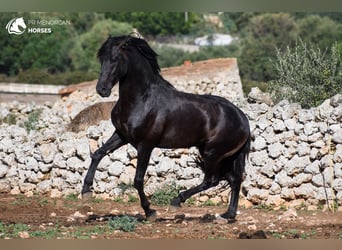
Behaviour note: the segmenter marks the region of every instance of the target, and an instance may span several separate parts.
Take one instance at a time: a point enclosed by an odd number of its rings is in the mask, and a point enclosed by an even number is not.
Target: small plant
[[[78,199],[78,195],[76,194],[68,194],[65,198],[66,200],[71,201],[77,201]]]
[[[42,111],[42,109],[37,109],[39,110],[34,110],[33,112],[29,113],[28,118],[28,120],[24,122],[24,126],[25,128],[28,132],[32,130],[36,130],[39,120],[40,115]]]
[[[10,113],[0,122],[3,123],[3,122],[8,124],[11,125],[15,125],[16,123],[17,116],[15,114],[11,113]]]
[[[158,190],[152,195],[151,199],[151,203],[155,205],[167,205],[171,203],[169,202],[179,194],[180,188],[175,185],[176,184],[170,184],[172,185],[167,185],[162,188],[163,189]]]
[[[215,206],[219,205],[215,203],[211,200],[209,199],[203,202],[203,206]]]
[[[138,201],[139,199],[135,196],[131,194],[128,194],[128,202],[130,203],[134,203]]]
[[[138,220],[134,217],[126,215],[122,215],[124,216],[118,216],[113,218],[108,221],[108,225],[115,230],[120,230],[126,232],[133,232],[135,229],[138,223]]]
[[[133,189],[133,184],[131,183],[127,184],[125,183],[122,183],[118,184],[118,189],[119,187],[122,191],[122,193],[123,193],[128,190],[131,189]]]

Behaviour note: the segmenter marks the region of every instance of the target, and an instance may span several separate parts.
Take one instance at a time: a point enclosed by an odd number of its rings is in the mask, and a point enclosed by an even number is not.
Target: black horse
[[[96,88],[97,93],[103,97],[108,97],[113,86],[119,81],[119,98],[111,114],[111,120],[116,129],[114,133],[105,144],[95,151],[91,158],[91,164],[84,181],[82,192],[83,197],[91,195],[91,188],[96,169],[101,159],[107,154],[128,143],[134,146],[137,151],[137,164],[134,185],[138,192],[142,207],[147,217],[156,216],[156,211],[150,208],[150,204],[144,192],[144,178],[152,150],[156,147],[165,148],[182,148],[196,146],[199,150],[202,160],[201,167],[205,175],[202,184],[180,193],[171,203],[172,206],[178,207],[191,196],[216,185],[222,180],[227,180],[231,188],[231,200],[227,211],[220,216],[227,219],[234,219],[236,215],[239,193],[244,171],[245,161],[250,149],[250,130],[248,120],[242,111],[224,98],[210,95],[197,95],[178,91],[159,74],[160,70],[157,60],[157,55],[150,47],[144,39],[128,36],[109,37],[97,52],[101,65],[101,70]]]

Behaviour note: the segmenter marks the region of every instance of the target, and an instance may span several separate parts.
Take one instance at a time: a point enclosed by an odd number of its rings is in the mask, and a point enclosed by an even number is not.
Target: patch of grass
[[[114,202],[120,203],[124,203],[124,201],[122,197],[115,197],[114,200]]]
[[[180,187],[177,187],[174,183],[170,185],[166,185],[162,188],[154,193],[151,198],[151,203],[154,205],[166,205],[170,204],[170,201],[179,195]]]
[[[27,121],[24,122],[24,126],[25,128],[28,132],[32,130],[36,130],[39,120],[40,114],[42,113],[42,109],[38,109],[36,110],[35,110],[30,113],[29,113]]]
[[[187,199],[185,203],[188,205],[192,205],[190,206],[195,205],[195,199],[192,197],[188,199],[188,201]]]
[[[128,190],[131,189],[133,189],[134,188],[132,183],[127,184],[125,183],[122,183],[118,184],[118,189],[119,187],[122,191],[122,193],[123,193]]]
[[[254,208],[266,211],[273,211],[274,209],[274,207],[269,205],[267,205],[263,203],[262,203],[258,205]]]
[[[11,113],[10,112],[7,116],[0,121],[0,124],[5,123],[9,124],[10,125],[15,125],[16,123],[17,116],[15,114]]]
[[[78,199],[78,195],[76,194],[69,194],[65,196],[65,199],[69,201],[77,201]]]
[[[135,196],[131,194],[128,194],[128,202],[130,203],[134,203],[138,201],[140,201],[138,200],[140,199]]]
[[[57,237],[60,233],[60,232],[59,228],[55,227],[55,228],[48,229],[43,231],[34,231],[29,233],[30,237],[44,239],[52,239],[57,238]]]
[[[282,232],[273,232],[272,235],[274,238],[279,239],[285,239],[283,238],[290,239],[309,239],[316,235],[316,231],[314,230],[309,231],[311,232],[300,232],[296,229],[293,229],[288,231]]]
[[[202,205],[203,206],[215,206],[219,205],[215,203],[211,200],[209,199],[205,201],[204,201]]]
[[[135,229],[138,223],[138,220],[134,217],[126,215],[124,215],[122,216],[114,217],[108,221],[108,225],[111,226],[109,227],[115,230],[120,230],[126,232],[133,232]]]
[[[1,222],[0,223],[0,238],[17,238],[19,237],[19,233],[22,232],[26,231],[26,233],[29,229],[29,226],[21,223],[13,224],[6,225]]]

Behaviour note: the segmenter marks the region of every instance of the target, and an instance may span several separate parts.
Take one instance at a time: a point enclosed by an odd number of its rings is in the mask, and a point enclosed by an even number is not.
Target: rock
[[[337,107],[341,104],[342,104],[342,94],[337,94],[331,98],[330,101],[330,105],[336,108]]]
[[[278,195],[270,195],[265,203],[265,205],[270,206],[277,208],[279,208],[281,205],[285,203],[285,200],[280,197],[282,196]]]
[[[274,121],[272,126],[273,126],[274,131],[277,133],[279,133],[285,131],[286,128],[284,122],[281,120],[278,119]]]
[[[9,167],[0,163],[0,179],[5,177],[9,169]]]
[[[293,178],[293,184],[294,186],[298,186],[304,183],[310,182],[312,179],[312,174],[301,173],[297,175]]]
[[[254,150],[259,151],[265,149],[267,145],[265,139],[262,137],[260,136],[256,138],[253,143],[254,149]]]
[[[306,199],[313,198],[315,197],[317,192],[317,188],[312,185],[311,183],[305,183],[300,186],[293,189],[294,193],[298,198],[302,198]]]
[[[322,186],[329,187],[331,184],[332,177],[334,173],[333,174],[333,169],[332,167],[328,167],[323,170],[323,173],[321,173],[317,174],[312,177],[312,182],[315,186],[320,187],[324,187]]]
[[[169,158],[167,157],[165,157],[160,160],[160,161],[156,166],[156,172],[158,176],[164,176],[170,171],[174,168],[175,162]]]
[[[123,173],[125,166],[122,162],[118,161],[115,161],[109,166],[108,171],[109,175],[112,176],[116,176],[118,177]]]
[[[54,157],[57,152],[57,146],[55,144],[51,143],[47,144],[43,144],[39,146],[39,151],[42,157],[43,162],[45,163],[49,163],[53,162]]]
[[[43,181],[38,183],[37,186],[37,191],[40,193],[44,194],[48,193],[51,189],[51,180],[45,180]]]
[[[295,119],[291,118],[292,119],[286,119],[284,122],[285,125],[288,130],[294,130],[296,126],[297,122]]]
[[[334,169],[335,177],[338,178],[342,178],[342,163],[337,163],[334,165]]]
[[[4,180],[0,180],[0,193],[9,193],[11,191],[11,187],[10,182],[9,180],[3,179]]]
[[[286,187],[282,189],[280,195],[281,198],[287,200],[293,200],[295,199],[295,195],[293,189],[291,189],[287,187]]]
[[[284,149],[284,145],[278,142],[275,143],[268,146],[268,150],[269,156],[273,158],[274,159],[278,158],[283,152],[285,148]]]
[[[69,158],[73,156],[75,156],[76,152],[76,144],[71,140],[66,140],[68,141],[63,141],[58,145],[58,149],[62,152],[62,154],[65,159]]]
[[[20,231],[22,232],[18,232],[18,236],[23,239],[27,239],[31,237],[30,236],[28,232],[26,231]]]
[[[334,190],[338,191],[342,191],[342,178],[338,179],[335,179],[332,186],[333,186]]]
[[[250,160],[252,164],[257,166],[261,166],[265,165],[268,159],[268,155],[266,150],[262,150],[262,151],[251,152],[250,155]]]
[[[252,188],[248,193],[247,195],[247,199],[253,203],[258,204],[256,203],[260,203],[260,201],[264,201],[267,200],[267,199],[269,192],[268,190],[260,189],[256,188]]]
[[[284,170],[282,170],[282,171],[278,173],[275,177],[275,181],[282,187],[288,187],[292,186],[293,180],[292,182],[292,178],[288,176],[286,171]]]
[[[289,221],[293,221],[297,219],[298,215],[295,209],[291,208],[290,209],[284,212],[279,218],[279,220],[285,222]]]
[[[247,101],[250,103],[257,103],[259,104],[264,103],[268,105],[269,106],[273,106],[274,104],[272,98],[271,98],[269,93],[264,93],[257,87],[253,87],[248,95]]]
[[[80,157],[82,160],[86,160],[86,159],[90,158],[90,151],[89,142],[87,138],[82,138],[84,139],[78,139],[76,142],[76,155]]]
[[[285,167],[284,167],[288,175],[293,175],[298,174],[304,171],[305,167],[311,163],[309,156],[307,156],[299,157],[298,155],[294,155],[294,157],[285,164]]]
[[[27,157],[25,160],[25,165],[27,170],[31,170],[37,172],[39,171],[38,163],[36,159],[33,157]]]
[[[265,175],[270,178],[271,178],[275,175],[274,170],[272,165],[274,164],[269,164],[267,165],[266,165],[260,168],[260,173],[264,174]]]
[[[300,110],[298,119],[302,124],[306,124],[308,122],[315,120],[315,115],[313,110],[311,109],[302,109],[304,110]]]
[[[333,142],[338,144],[342,144],[342,128],[339,128],[335,130],[333,134],[332,139]]]

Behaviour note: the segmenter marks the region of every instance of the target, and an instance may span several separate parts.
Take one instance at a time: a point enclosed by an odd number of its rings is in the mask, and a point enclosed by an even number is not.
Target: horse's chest
[[[142,110],[134,109],[126,109],[121,107],[123,106],[118,106],[113,109],[112,114],[112,122],[116,129],[122,134],[129,140],[134,140],[135,137],[137,137],[137,134],[144,133],[147,131],[144,131],[146,116]]]

